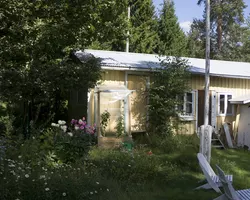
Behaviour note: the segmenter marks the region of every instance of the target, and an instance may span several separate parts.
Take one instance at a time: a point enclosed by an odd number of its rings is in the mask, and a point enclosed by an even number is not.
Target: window
[[[178,110],[180,113],[181,118],[184,118],[186,120],[191,119],[189,120],[193,120],[194,114],[194,98],[195,100],[194,95],[196,93],[192,92],[188,92],[183,95],[184,96],[179,97],[183,102],[184,103],[178,106]]]
[[[224,93],[218,95],[218,114],[221,115],[233,115],[233,105],[228,101],[233,98],[231,94],[224,94],[226,93],[222,94]]]

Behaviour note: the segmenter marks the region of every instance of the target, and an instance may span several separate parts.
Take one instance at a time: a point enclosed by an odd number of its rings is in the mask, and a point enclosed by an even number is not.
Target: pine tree
[[[187,41],[188,55],[189,57],[200,58],[204,58],[205,54],[206,44],[206,39],[205,41],[206,31],[205,33],[206,28],[206,24],[204,20],[202,20],[194,19],[190,30],[188,34],[188,43]]]
[[[245,29],[241,26],[244,22],[244,10],[246,6],[243,0],[211,0],[211,40],[211,58],[216,59],[229,59],[233,58],[229,55],[233,54],[234,50],[238,50],[237,41],[233,41],[237,38],[233,37],[236,30],[240,36],[242,33]],[[205,28],[202,24],[200,27],[200,40],[204,42],[204,34]],[[198,0],[198,5],[205,4],[206,0]],[[202,22],[205,23],[205,18],[206,16],[204,8],[204,13],[203,17]],[[205,58],[205,50],[203,54]]]
[[[177,16],[175,14],[175,10],[173,1],[169,0],[164,0],[163,8],[162,9],[159,20],[158,25],[158,32],[160,40],[158,50],[159,53],[164,55],[173,56],[186,56],[187,54],[187,41],[186,37],[184,33],[180,27]]]
[[[155,53],[157,46],[158,41],[157,26],[157,20],[152,0],[132,0],[130,1],[131,11],[131,16],[130,23],[131,27],[130,36],[130,52],[143,53]]]

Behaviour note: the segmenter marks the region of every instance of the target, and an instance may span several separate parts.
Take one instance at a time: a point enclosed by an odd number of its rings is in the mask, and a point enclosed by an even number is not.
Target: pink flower
[[[80,128],[82,131],[85,127],[84,126],[80,126]]]

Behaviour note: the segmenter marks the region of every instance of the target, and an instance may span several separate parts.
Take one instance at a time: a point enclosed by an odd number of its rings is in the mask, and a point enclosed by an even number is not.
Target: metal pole
[[[126,52],[129,52],[129,34],[130,34],[128,29],[127,34],[126,47]],[[128,23],[130,20],[130,6],[128,6]]]
[[[210,71],[210,0],[206,0],[206,61],[205,78],[205,91],[204,114],[204,124],[205,126],[208,125],[209,121],[209,89],[210,79],[209,75]]]

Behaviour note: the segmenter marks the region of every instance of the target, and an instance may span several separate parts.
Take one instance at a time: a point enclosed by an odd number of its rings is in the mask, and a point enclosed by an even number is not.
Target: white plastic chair
[[[222,169],[217,165],[216,166],[216,167],[218,171],[218,175],[223,187],[225,194],[223,194],[215,199],[213,200],[249,200],[250,198],[250,189],[247,189],[235,191],[231,183],[226,177]]]
[[[197,156],[199,163],[201,169],[204,175],[207,182],[207,183],[203,185],[196,188],[194,189],[211,189],[211,188],[215,190],[216,192],[221,193],[220,189],[218,188],[222,186],[222,185],[220,181],[218,176],[216,175],[214,171],[211,167],[210,165],[205,158],[203,154],[199,153],[198,152]],[[231,183],[233,180],[233,175],[226,175],[226,177]]]

